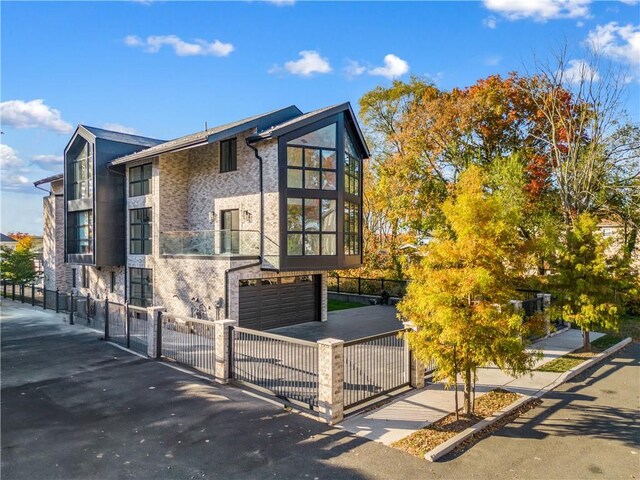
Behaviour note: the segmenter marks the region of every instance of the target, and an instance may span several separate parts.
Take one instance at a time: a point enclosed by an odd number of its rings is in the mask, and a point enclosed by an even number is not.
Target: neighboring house
[[[625,227],[624,223],[608,219],[601,219],[597,226],[604,238],[610,239],[611,243],[608,249],[608,253],[611,255],[616,255],[622,250],[627,240],[629,233]],[[640,268],[640,243],[636,241],[635,247],[631,254],[631,263],[634,268]]]
[[[362,211],[362,160],[370,155],[351,106],[347,103],[303,114],[295,105],[200,132],[166,142],[79,125],[65,150],[65,176],[35,183],[52,183],[51,195],[45,199],[45,236],[45,277],[59,288],[70,288],[79,294],[145,306],[161,306],[178,315],[238,319],[240,326],[263,329],[326,318],[326,271],[361,265]],[[67,267],[72,285],[65,285]]]
[[[16,247],[18,242],[14,239],[4,234],[0,233],[0,247],[5,247],[11,249],[15,249]]]

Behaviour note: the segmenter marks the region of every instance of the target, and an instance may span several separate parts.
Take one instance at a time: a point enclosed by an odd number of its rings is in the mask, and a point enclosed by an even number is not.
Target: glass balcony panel
[[[208,256],[260,256],[260,235],[259,231],[239,230],[212,230],[202,231],[192,230],[190,231],[173,231],[160,233],[160,255],[169,255]]]

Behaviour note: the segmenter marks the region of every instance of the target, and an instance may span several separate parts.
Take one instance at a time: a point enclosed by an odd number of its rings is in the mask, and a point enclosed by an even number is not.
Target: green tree
[[[464,383],[465,414],[471,414],[474,407],[472,397],[477,369],[492,362],[515,376],[531,369],[535,357],[525,350],[526,329],[521,315],[513,309],[509,301],[514,298],[513,279],[518,273],[521,242],[517,233],[518,224],[521,220],[522,210],[509,206],[509,196],[495,188],[487,190],[487,180],[480,167],[472,166],[462,174],[449,199],[443,203],[442,210],[446,225],[435,230],[433,239],[425,248],[421,261],[410,268],[411,281],[406,295],[399,305],[399,313],[418,327],[416,331],[407,334],[410,347],[416,356],[424,362],[434,359],[438,366],[437,379],[446,381],[448,385],[457,384],[457,376],[461,373]]]
[[[574,220],[572,229],[567,232],[565,240],[560,242],[556,258],[553,265],[553,274],[549,280],[551,289],[559,298],[553,308],[554,313],[562,315],[564,319],[579,326],[583,333],[583,350],[590,351],[589,332],[597,328],[618,330],[620,310],[618,294],[624,274],[624,257],[612,255],[607,251],[611,241],[602,237],[597,227],[597,218],[590,214],[582,213]]]
[[[34,282],[38,275],[35,269],[35,263],[36,254],[32,251],[33,247],[32,237],[26,236],[19,239],[14,250],[3,246],[0,252],[0,272],[4,280],[10,281],[16,284],[29,283]]]

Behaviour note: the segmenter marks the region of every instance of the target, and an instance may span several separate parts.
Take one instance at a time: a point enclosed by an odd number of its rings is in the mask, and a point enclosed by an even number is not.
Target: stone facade
[[[54,290],[58,289],[63,292],[68,292],[71,287],[71,271],[69,267],[64,261],[64,240],[65,228],[64,213],[63,180],[59,179],[52,182],[50,194],[43,198],[43,259],[42,264],[45,289]]]

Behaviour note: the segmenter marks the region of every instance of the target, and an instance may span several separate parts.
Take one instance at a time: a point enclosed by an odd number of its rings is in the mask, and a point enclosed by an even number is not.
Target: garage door
[[[296,276],[241,280],[239,287],[239,326],[261,330],[265,330],[278,327],[319,320],[319,275],[314,275]]]

